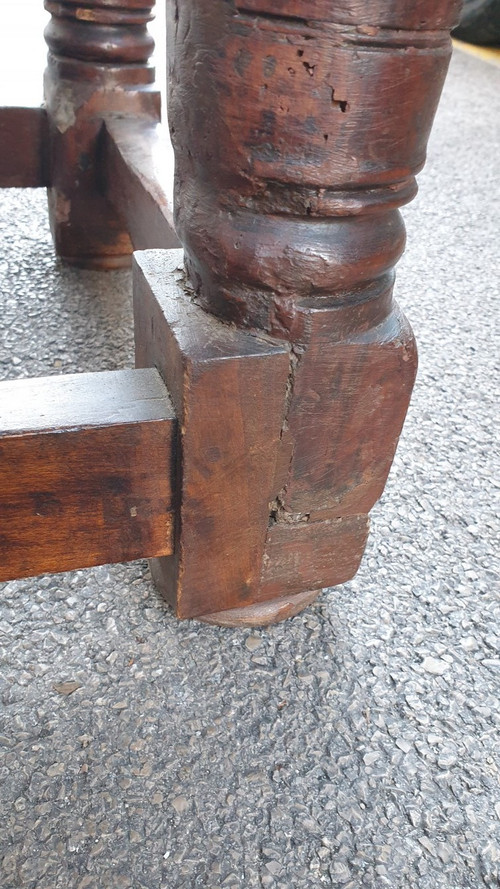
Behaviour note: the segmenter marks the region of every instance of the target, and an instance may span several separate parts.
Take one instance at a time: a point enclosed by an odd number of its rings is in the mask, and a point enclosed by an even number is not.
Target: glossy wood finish
[[[73,61],[80,61],[121,66],[133,64],[144,65],[152,54],[154,43],[146,27],[152,16],[153,0],[87,0],[83,3],[78,0],[45,0],[44,7],[53,16],[45,31],[45,36],[51,52],[56,56],[69,58]]]
[[[57,252],[68,262],[92,268],[110,268],[129,264],[132,245],[125,223],[105,195],[102,177],[102,131],[104,119],[113,114],[132,119],[140,117],[158,120],[160,115],[160,96],[154,85],[154,71],[148,63],[154,44],[146,29],[153,7],[151,0],[90,0],[84,4],[69,0],[58,2],[46,0],[45,7],[53,16],[45,32],[49,52],[45,83],[45,98],[49,124],[49,163],[50,175],[49,206],[52,231]]]
[[[172,552],[173,530],[171,475],[175,440],[174,412],[162,381],[155,370],[127,370],[22,380],[0,384],[0,580],[166,554]]]
[[[5,107],[0,107],[0,188],[13,187],[41,187],[48,185],[47,154],[47,119],[45,110],[41,108]]]

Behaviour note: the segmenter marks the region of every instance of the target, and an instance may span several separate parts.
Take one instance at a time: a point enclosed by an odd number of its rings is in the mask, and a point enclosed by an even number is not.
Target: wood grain
[[[52,17],[44,33],[49,49],[44,85],[44,94],[49,126],[49,214],[56,251],[69,263],[90,268],[112,268],[131,264],[132,246],[125,222],[107,198],[103,186],[103,121],[112,114],[134,121],[137,117],[154,121],[160,118],[160,95],[154,86],[154,69],[147,63],[155,45],[147,30],[147,23],[151,17],[153,2],[139,3],[135,0],[120,0],[119,4],[98,0],[83,6],[70,0],[46,0],[45,5]]]
[[[175,415],[162,381],[155,370],[127,370],[21,380],[0,384],[0,580],[165,554],[172,552],[172,472],[175,437]]]
[[[186,251],[188,270],[201,302],[210,310],[238,324],[260,328],[292,340],[299,301],[362,303],[369,295],[369,287],[395,265],[404,247],[404,230],[397,208],[415,195],[415,174],[424,164],[426,145],[451,53],[447,24],[458,5],[445,0],[417,7],[428,27],[414,27],[417,13],[413,3],[331,3],[282,3],[283,16],[272,13],[273,4],[229,3],[216,0],[207,7],[198,0],[186,0],[180,5],[168,3],[169,112],[176,159],[176,227]],[[298,7],[311,14],[296,20]]]
[[[347,518],[341,518],[318,522],[307,522],[288,524],[277,522],[269,527],[263,561],[261,584],[256,599],[264,601],[277,597],[344,583],[352,578],[358,569],[365,548],[370,521],[366,515],[352,515]]]
[[[173,219],[173,182],[174,160],[168,132],[158,123],[147,121],[108,120],[105,126],[103,154],[105,188],[107,197],[124,220],[135,250],[159,248],[169,249],[179,247],[179,241],[175,231]]]
[[[416,194],[415,176],[424,163],[426,146],[451,53],[449,30],[459,15],[459,0],[434,0],[362,3],[358,0],[234,0],[182,0],[169,0],[167,21],[169,73],[169,120],[176,161],[174,215],[177,232],[184,246],[187,280],[197,304],[229,325],[269,335],[290,345],[290,361],[285,412],[282,422],[261,576],[249,595],[249,605],[345,581],[357,570],[366,540],[369,511],[383,491],[408,406],[418,361],[412,331],[393,298],[394,268],[405,247],[405,231],[399,208]]]
[[[386,0],[368,3],[362,0],[316,0],[313,5],[309,0],[236,0],[235,5],[239,13],[252,12],[265,16],[287,19],[301,26],[310,21],[319,22],[348,24],[358,29],[367,28],[374,31],[384,28],[429,30],[437,28],[451,29],[457,21],[462,5],[461,0],[452,0],[446,3],[436,3],[436,0],[419,0],[419,2]]]
[[[169,389],[180,423],[178,526],[175,557],[152,563],[152,574],[180,617],[188,617],[252,603],[258,588],[272,496],[276,457],[284,411],[290,357],[286,345],[227,326],[198,307],[185,283],[181,251],[147,251],[136,254],[134,293],[136,345],[136,358],[139,366],[157,365]]]
[[[400,436],[415,378],[417,359],[415,343],[411,329],[404,316],[387,293],[380,296],[381,314],[388,310],[386,317],[363,332],[359,316],[351,333],[343,327],[336,308],[304,309],[304,348],[295,369],[294,392],[287,418],[287,429],[281,443],[288,463],[282,481],[279,512],[288,515],[307,515],[308,519],[318,520],[324,510],[338,517],[368,513],[382,494]]]
[[[179,420],[178,449],[173,459],[173,418],[166,408],[156,417],[147,393],[130,403],[125,393],[140,377],[114,377],[113,399],[102,380],[28,383],[4,389],[6,410],[0,449],[4,498],[0,542],[8,576],[150,554],[155,580],[181,617],[201,616],[228,625],[280,619],[308,603],[320,587],[344,582],[356,572],[367,537],[368,513],[383,490],[407,410],[418,361],[412,331],[393,298],[394,268],[404,248],[405,232],[399,208],[413,197],[451,51],[449,31],[458,18],[460,0],[376,0],[369,4],[356,0],[168,0],[169,125],[176,157],[174,211],[170,204],[170,150],[158,127],[159,97],[148,61],[153,45],[146,28],[153,7],[149,0],[45,0],[52,17],[46,33],[50,53],[45,85],[48,144],[44,134],[44,114],[2,118],[8,151],[0,171],[11,184],[48,181],[50,215],[57,251],[71,263],[106,268],[128,262],[132,248],[176,245],[173,221],[186,252],[150,251],[139,255],[134,278],[137,365],[157,368],[169,386]],[[147,389],[165,393],[154,371],[147,371]],[[172,507],[177,515],[172,545]],[[174,504],[169,473],[175,473]],[[18,393],[27,392],[26,410]]]

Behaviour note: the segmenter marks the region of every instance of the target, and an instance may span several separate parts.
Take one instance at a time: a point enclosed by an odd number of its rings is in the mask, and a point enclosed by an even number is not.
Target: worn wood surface
[[[173,216],[173,177],[174,167],[173,154],[168,133],[158,122],[136,120],[107,120],[105,127],[103,149],[103,175],[107,197],[125,221],[134,249],[173,248],[179,247],[179,241],[174,229]]]
[[[188,1],[168,4],[169,113],[177,164],[177,230],[186,249],[187,265],[202,302],[214,312],[242,324],[262,328],[294,340],[297,305],[304,299],[315,305],[349,303],[353,308],[368,299],[375,283],[394,266],[404,247],[404,229],[396,208],[416,194],[414,175],[424,162],[426,144],[452,48],[447,27],[459,5],[448,0],[425,4],[417,31],[415,27],[421,4],[377,2],[364,6],[358,2],[281,3],[282,16],[269,4]]]
[[[459,0],[387,2],[272,0],[184,0],[182,4],[169,0],[168,8],[169,117],[176,158],[174,212],[177,231],[185,249],[186,272],[197,303],[226,323],[264,333],[289,344],[291,352],[287,392],[260,580],[248,597],[254,603],[348,580],[357,569],[366,541],[368,513],[383,490],[407,409],[418,361],[411,329],[393,299],[394,267],[404,249],[405,231],[398,208],[416,194],[415,174],[424,164],[426,145],[451,52],[449,29],[458,18]]]
[[[0,107],[0,188],[11,187],[39,187],[48,185],[47,154],[47,121],[45,109],[40,108]]]
[[[314,602],[321,592],[321,588],[316,590],[309,590],[300,594],[284,595],[271,600],[240,608],[235,608],[203,615],[198,617],[202,622],[217,626],[236,627],[259,627],[277,623],[292,617]]]
[[[134,293],[136,356],[138,366],[157,366],[169,389],[179,419],[180,437],[179,450],[176,551],[174,557],[152,563],[153,575],[162,590],[175,607],[179,617],[187,617],[253,603],[258,586],[266,538],[277,451],[284,410],[289,366],[289,351],[285,344],[274,343],[265,337],[238,330],[207,314],[195,304],[185,282],[181,251],[148,251],[136,254]]]
[[[408,406],[418,359],[411,329],[393,299],[394,268],[404,248],[405,233],[398,207],[412,199],[450,55],[449,30],[458,17],[460,0],[375,1],[323,0],[168,0],[169,124],[176,156],[174,220],[186,257],[164,251],[140,254],[136,271],[135,316],[138,365],[158,368],[171,391],[179,423],[173,551],[158,523],[128,540],[129,552],[146,538],[166,547],[152,563],[153,575],[180,617],[200,616],[225,624],[272,622],[296,611],[313,599],[320,587],[346,581],[356,571],[365,546],[369,511],[383,490]],[[45,84],[48,143],[47,167],[35,173],[35,151],[27,150],[29,174],[50,180],[49,207],[57,251],[70,262],[104,268],[126,263],[133,245],[165,247],[175,243],[168,189],[168,152],[158,135],[159,99],[148,62],[153,46],[147,30],[152,0],[45,0],[52,18],[45,34],[50,52]],[[57,452],[56,499],[36,501],[35,522],[50,519],[59,535],[57,505],[68,492],[68,513],[76,517],[84,504],[62,469],[95,444],[99,455],[88,478],[93,528],[107,515],[96,491],[117,465],[135,480],[154,424],[167,425],[171,462],[172,420],[159,420],[12,433],[1,440],[13,468],[17,448],[28,486],[17,489],[13,469],[4,477],[10,503],[33,518],[33,497],[39,489],[31,467],[48,465]],[[80,513],[72,529],[90,535],[83,548],[97,555],[91,531]],[[107,534],[114,556],[119,553],[118,536]],[[68,566],[59,541],[58,569]],[[120,457],[127,440],[136,456]],[[136,485],[149,492],[150,474]],[[25,547],[16,569],[24,572]]]
[[[416,362],[415,342],[408,323],[402,314],[392,303],[388,288],[379,299],[365,305],[375,323],[363,331],[359,311],[352,330],[343,328],[336,308],[304,309],[304,330],[303,347],[295,368],[294,391],[282,440],[283,476],[277,480],[280,489],[276,504],[277,520],[295,515],[300,522],[305,517],[311,521],[368,513],[383,491],[403,424],[415,376]],[[374,317],[378,302],[382,319],[379,325]]]
[[[172,479],[175,419],[166,390],[156,370],[126,370],[122,371],[20,380],[0,384],[0,580],[171,553],[173,544]]]
[[[153,4],[150,0],[122,0],[118,3],[101,0],[82,5],[71,0],[45,0],[45,7],[51,14],[51,20],[44,33],[49,49],[44,91],[49,125],[49,207],[52,231],[57,252],[68,262],[92,268],[110,268],[129,264],[132,245],[124,221],[105,196],[102,178],[102,132],[104,119],[111,114],[132,119],[139,117],[158,121],[160,114],[160,95],[154,86],[154,71],[148,63],[154,44],[147,30]]]
[[[343,583],[351,579],[357,570],[365,547],[369,525],[367,515],[352,515],[347,517],[316,522],[272,523],[268,530],[262,568],[261,585],[255,598],[259,601],[265,601],[285,594],[289,595]]]
[[[312,10],[310,0],[240,0],[236,0],[234,6],[241,15],[251,12],[257,12],[265,16],[294,20],[300,28],[310,20],[343,24],[353,26],[362,33],[368,28],[368,33],[378,28],[424,31],[438,28],[448,30],[456,23],[462,5],[461,0],[448,0],[448,2],[436,2],[436,0],[419,0],[415,3],[410,0],[378,0],[369,4],[362,0],[315,0]],[[400,35],[400,41],[404,45],[406,35]]]

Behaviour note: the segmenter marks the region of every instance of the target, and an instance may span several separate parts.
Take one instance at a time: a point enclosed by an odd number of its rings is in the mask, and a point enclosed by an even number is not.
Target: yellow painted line
[[[455,48],[480,58],[493,64],[500,66],[500,48],[494,47],[485,47],[473,45],[453,38],[453,44]]]

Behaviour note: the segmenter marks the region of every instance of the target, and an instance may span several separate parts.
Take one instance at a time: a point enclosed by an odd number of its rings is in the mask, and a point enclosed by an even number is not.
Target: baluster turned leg
[[[155,44],[147,31],[154,0],[45,0],[45,7],[53,16],[45,31],[49,52],[45,83],[45,98],[50,130],[49,155],[49,208],[52,231],[57,251],[65,260],[78,265],[97,268],[111,268],[129,263],[132,246],[124,224],[104,196],[104,185],[100,180],[98,161],[103,117],[112,115],[159,118],[160,96],[153,86],[154,70],[147,63]]]
[[[185,249],[186,284],[172,282],[176,304],[211,320],[211,327],[268,336],[289,348],[288,377],[284,382],[279,361],[265,381],[256,377],[253,395],[269,413],[269,390],[279,393],[279,438],[272,456],[276,472],[240,487],[241,474],[234,472],[236,454],[217,465],[236,429],[244,428],[250,409],[242,397],[237,418],[233,403],[239,388],[231,388],[232,420],[226,424],[216,382],[203,390],[216,409],[222,453],[210,428],[210,462],[190,432],[200,407],[190,383],[200,374],[177,312],[158,310],[157,324],[138,323],[138,362],[157,361],[173,394],[178,391],[177,410],[183,429],[183,481],[178,556],[153,563],[153,573],[181,616],[201,615],[218,623],[272,620],[300,607],[300,598],[287,611],[283,601],[349,579],[357,570],[366,542],[370,509],[383,491],[409,402],[417,365],[413,332],[393,299],[394,267],[404,248],[405,232],[399,209],[416,191],[414,175],[424,164],[426,144],[450,57],[449,29],[458,17],[459,0],[432,0],[360,3],[355,0],[170,0],[168,25],[170,77],[169,115],[176,158],[176,224]],[[161,323],[188,355],[183,386],[157,344]],[[141,300],[159,291],[160,259],[142,265]],[[259,528],[251,560],[241,530],[246,504]],[[218,501],[229,513],[224,528],[214,513]]]

